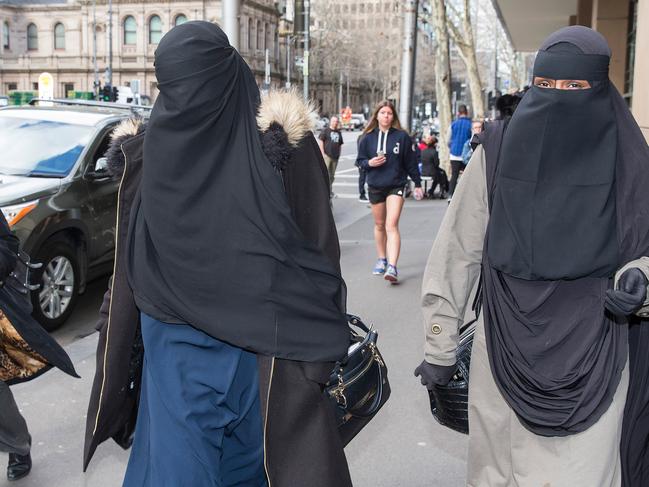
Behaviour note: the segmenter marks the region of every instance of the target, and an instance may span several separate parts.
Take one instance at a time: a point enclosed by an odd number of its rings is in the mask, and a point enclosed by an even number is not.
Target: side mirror
[[[101,157],[96,161],[94,170],[87,172],[85,176],[88,180],[99,181],[109,179],[111,176],[108,171],[108,163],[106,157]]]

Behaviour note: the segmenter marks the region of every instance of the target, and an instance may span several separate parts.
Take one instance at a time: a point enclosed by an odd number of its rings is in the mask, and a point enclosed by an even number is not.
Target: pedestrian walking
[[[355,162],[355,166],[357,167],[359,175],[358,180],[358,184],[359,196],[358,201],[362,203],[367,203],[368,199],[366,194],[366,190],[367,172],[365,168],[360,165],[358,159]],[[363,138],[364,134],[362,132],[357,139],[357,154],[359,150],[361,142]]]
[[[383,275],[385,279],[395,285],[398,281],[397,266],[400,250],[399,220],[403,206],[408,175],[415,184],[415,198],[422,199],[423,193],[417,160],[410,135],[402,129],[394,107],[390,101],[383,101],[377,106],[367,127],[363,132],[363,138],[359,146],[357,165],[367,171],[368,192],[374,220],[374,235],[378,257],[373,271],[373,275]]]
[[[466,141],[464,146],[462,150],[462,157],[464,168],[467,166],[473,153],[473,137],[482,132],[483,124],[483,120],[479,119],[474,119],[472,123],[471,134],[471,138]]]
[[[331,195],[333,196],[332,188],[335,177],[335,174],[341,152],[341,148],[343,144],[343,138],[338,117],[332,116],[330,120],[330,125],[322,131],[318,138],[319,145],[329,174],[330,190]]]
[[[19,410],[9,386],[36,378],[54,366],[59,368],[67,374],[78,377],[67,354],[31,316],[31,304],[28,291],[18,279],[15,270],[18,263],[19,241],[12,233],[3,214],[0,211],[0,451],[9,453],[7,472],[7,479],[11,481],[20,479],[28,475],[32,469],[31,449],[32,439],[26,422]]]
[[[338,239],[330,207],[327,171],[312,130],[313,111],[295,92],[269,95],[259,107],[259,92],[253,73],[216,24],[194,20],[173,28],[162,39],[155,53],[155,65],[160,91],[146,128],[126,124],[113,140],[109,167],[122,180],[119,199],[115,273],[104,301],[97,358],[98,364],[89,407],[84,468],[99,443],[111,437],[127,447],[135,426],[132,449],[123,485],[127,487],[166,486],[352,486],[333,410],[322,392],[336,361],[346,356],[350,340],[345,312],[345,287],[340,272]]]
[[[462,151],[466,142],[470,140],[471,136],[471,128],[472,122],[468,115],[468,110],[466,105],[460,105],[458,109],[458,117],[451,125],[448,130],[448,136],[450,152],[451,172],[451,177],[449,193],[451,198],[453,196],[459,177],[465,166],[462,156]]]
[[[649,304],[647,289],[649,274],[649,147],[622,97],[607,77],[611,53],[604,36],[588,28],[574,25],[551,34],[539,49],[534,66],[534,84],[521,101],[512,118],[487,124],[437,235],[426,267],[422,290],[425,331],[425,359],[415,372],[429,389],[447,383],[455,371],[458,328],[462,323],[473,287],[480,282],[469,382],[469,448],[467,484],[472,486],[549,485],[614,487],[649,485],[649,416],[649,355]]]

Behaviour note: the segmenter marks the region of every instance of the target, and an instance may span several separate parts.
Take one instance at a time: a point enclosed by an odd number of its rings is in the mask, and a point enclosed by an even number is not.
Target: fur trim
[[[111,135],[111,142],[104,156],[107,158],[108,170],[112,177],[117,179],[121,178],[124,168],[125,163],[123,153],[120,146],[126,141],[144,131],[146,125],[142,118],[133,117],[122,121],[113,131]]]
[[[133,117],[125,120],[120,123],[113,131],[111,135],[112,140],[129,136],[133,136],[139,134],[144,123],[142,118],[137,117]]]
[[[257,118],[258,127],[262,133],[268,131],[273,123],[280,125],[286,133],[290,145],[296,147],[302,138],[309,132],[313,132],[318,116],[313,102],[305,102],[295,89],[288,90],[274,90],[265,95],[262,99]]]
[[[291,153],[293,148],[289,143],[287,134],[279,123],[272,123],[266,131],[260,133],[260,137],[263,150],[267,158],[275,168],[281,171],[285,169],[290,161]]]

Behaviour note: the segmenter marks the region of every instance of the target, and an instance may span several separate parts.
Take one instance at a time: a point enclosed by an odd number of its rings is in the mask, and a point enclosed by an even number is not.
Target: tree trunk
[[[473,117],[484,118],[484,102],[482,92],[482,87],[477,60],[475,52],[475,41],[471,19],[470,0],[464,0],[464,6],[463,27],[467,49],[465,62],[468,75],[473,108]]]
[[[449,56],[449,39],[447,27],[447,18],[444,0],[433,0],[432,5],[434,10],[433,25],[436,41],[436,57],[435,70],[437,103],[440,129],[438,149],[441,167],[450,175],[450,153],[448,145],[449,141],[447,135],[451,122],[451,106],[450,83]]]

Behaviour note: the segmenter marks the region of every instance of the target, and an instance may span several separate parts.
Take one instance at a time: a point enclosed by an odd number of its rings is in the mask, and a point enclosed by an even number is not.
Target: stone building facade
[[[100,84],[105,85],[105,75],[109,62],[109,21],[107,0],[97,0],[95,9],[93,0],[0,0],[0,30],[3,38],[0,44],[0,95],[15,90],[25,91],[36,90],[39,74],[49,72],[54,78],[54,97],[64,97],[68,91],[93,91],[95,76],[94,50],[96,45],[96,63]],[[141,93],[156,98],[157,88],[153,64],[155,50],[160,39],[173,26],[188,20],[206,20],[217,23],[221,21],[221,1],[215,0],[112,0],[112,53],[113,86],[127,86],[131,80],[139,80]],[[240,52],[252,68],[260,86],[264,83],[265,52],[268,48],[271,71],[271,85],[279,86],[284,84],[285,51],[279,43],[284,41],[279,35],[280,14],[273,0],[245,0],[240,11]],[[93,34],[93,9],[96,22],[96,43]]]

